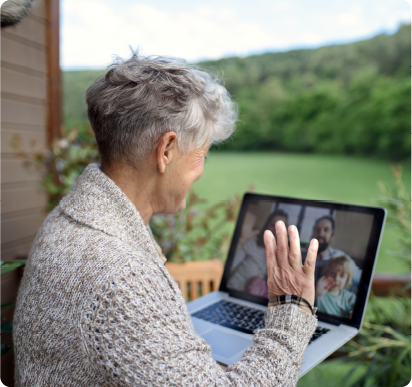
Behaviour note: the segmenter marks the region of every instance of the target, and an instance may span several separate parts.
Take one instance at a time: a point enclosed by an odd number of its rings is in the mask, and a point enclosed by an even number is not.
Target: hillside
[[[242,58],[235,57],[199,63],[200,67],[224,76],[226,87],[239,104],[241,115],[236,134],[226,144],[220,145],[220,149],[247,151],[252,150],[273,150],[370,155],[393,159],[401,159],[410,157],[411,86],[410,82],[411,50],[411,25],[404,25],[393,35],[379,35],[373,38],[349,44],[328,46],[310,50],[298,50],[276,53],[269,53]],[[85,89],[104,71],[68,71],[63,73],[64,107],[64,123],[68,128],[87,120],[84,98]]]

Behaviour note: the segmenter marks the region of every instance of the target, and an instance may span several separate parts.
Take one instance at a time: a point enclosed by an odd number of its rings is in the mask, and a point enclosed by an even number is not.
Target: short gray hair
[[[177,134],[177,143],[180,151],[186,153],[205,145],[209,140],[211,144],[219,143],[230,137],[234,130],[238,115],[237,107],[224,87],[220,79],[194,66],[190,66],[182,59],[156,56],[146,57],[140,56],[136,50],[128,60],[117,58],[108,68],[106,74],[89,87],[86,93],[86,100],[88,107],[88,116],[95,135],[102,161],[109,164],[113,161],[121,161],[136,165],[145,160],[156,144],[165,133],[172,131]]]

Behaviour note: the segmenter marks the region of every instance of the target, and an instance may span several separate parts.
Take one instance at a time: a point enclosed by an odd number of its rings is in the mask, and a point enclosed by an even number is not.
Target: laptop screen
[[[265,304],[268,296],[266,256],[263,240],[263,232],[268,229],[274,232],[274,225],[279,220],[284,221],[287,226],[294,225],[298,228],[301,241],[302,264],[306,258],[307,248],[311,239],[316,238],[319,242],[319,250],[316,264],[315,277],[316,298],[315,304],[318,308],[319,319],[341,322],[355,326],[360,324],[365,307],[385,214],[384,208],[365,207],[343,204],[258,195],[245,194],[220,289],[240,298]]]

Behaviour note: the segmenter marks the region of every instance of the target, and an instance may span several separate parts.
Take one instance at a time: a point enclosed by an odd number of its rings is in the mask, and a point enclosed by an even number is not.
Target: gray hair
[[[3,28],[16,25],[26,17],[30,11],[32,4],[34,0],[11,0],[4,2],[1,6],[1,28]]]
[[[208,141],[212,144],[220,143],[230,137],[234,130],[238,115],[237,107],[224,87],[220,79],[194,66],[189,66],[184,60],[167,57],[142,57],[136,50],[128,61],[117,57],[114,63],[108,67],[106,74],[89,87],[85,94],[88,107],[88,116],[95,135],[102,161],[109,164],[113,161],[121,161],[136,165],[145,160],[156,144],[165,133],[172,131],[176,133],[179,150],[184,154],[205,145]]]

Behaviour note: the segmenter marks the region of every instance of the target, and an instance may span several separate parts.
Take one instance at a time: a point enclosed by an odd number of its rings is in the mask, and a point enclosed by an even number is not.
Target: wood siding
[[[1,261],[12,260],[27,255],[38,229],[45,217],[46,196],[38,186],[36,172],[23,167],[22,160],[17,157],[11,143],[14,136],[19,136],[23,147],[26,151],[30,150],[30,142],[35,139],[40,149],[45,148],[49,138],[49,94],[50,72],[48,66],[48,52],[50,24],[48,20],[48,9],[54,0],[35,0],[29,15],[16,26],[1,29],[1,228]],[[18,270],[1,275],[1,303],[14,302],[16,297],[19,283]],[[4,384],[9,386],[13,385],[13,350],[2,356],[2,368],[1,377]],[[14,308],[7,308],[4,314],[6,318],[11,318]],[[2,340],[11,340],[3,336]]]

